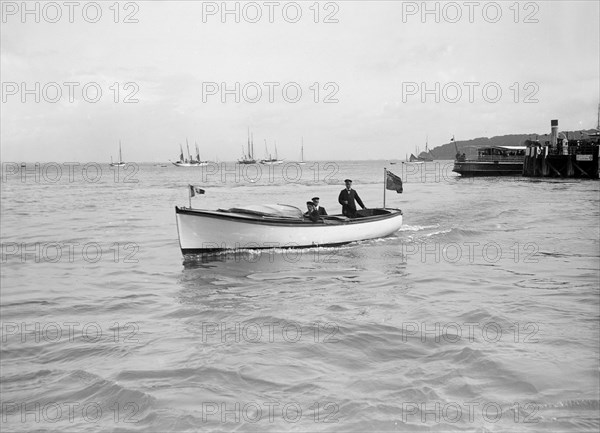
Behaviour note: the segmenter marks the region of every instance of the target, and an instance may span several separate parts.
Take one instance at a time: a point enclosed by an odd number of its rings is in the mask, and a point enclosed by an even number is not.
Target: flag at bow
[[[403,186],[402,179],[398,176],[389,171],[386,170],[386,189],[390,190],[394,190],[398,193],[402,193],[403,191]]]
[[[190,197],[195,197],[196,194],[205,194],[205,190],[190,184],[189,187]]]

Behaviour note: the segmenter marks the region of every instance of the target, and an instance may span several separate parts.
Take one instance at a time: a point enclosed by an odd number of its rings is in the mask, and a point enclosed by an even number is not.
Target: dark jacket
[[[317,222],[320,220],[319,213],[317,210],[313,210],[312,212],[305,212],[303,216],[305,216],[303,217],[309,219],[313,222]]]
[[[322,216],[326,216],[328,215],[325,209],[325,208],[319,206],[318,211],[318,215]]]
[[[351,188],[349,192],[345,187],[340,193],[338,198],[338,202],[342,205],[342,212],[344,216],[351,217],[355,217],[357,212],[355,201],[365,210],[365,207],[357,192]],[[344,204],[344,200],[348,202],[348,204]]]

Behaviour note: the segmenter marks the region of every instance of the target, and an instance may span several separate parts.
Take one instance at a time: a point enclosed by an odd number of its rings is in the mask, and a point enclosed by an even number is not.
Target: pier
[[[571,139],[558,132],[558,120],[551,120],[551,131],[550,140],[542,143],[536,140],[529,140],[525,143],[527,147],[523,164],[522,176],[533,177],[585,178],[598,179],[600,170],[600,131],[593,134],[587,134],[588,138]]]

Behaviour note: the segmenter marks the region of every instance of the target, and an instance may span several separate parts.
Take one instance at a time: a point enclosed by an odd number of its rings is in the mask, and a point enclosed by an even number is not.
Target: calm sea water
[[[22,169],[11,165],[3,173],[1,203],[2,268],[1,431],[460,431],[599,431],[599,349],[599,187],[598,181],[503,178],[462,179],[451,173],[450,162],[387,166],[406,181],[403,195],[387,191],[387,206],[402,208],[405,216],[403,228],[388,238],[331,248],[210,255],[183,260],[178,245],[174,205],[188,205],[187,184],[205,187],[206,195],[193,198],[193,206],[211,209],[253,203],[287,203],[303,208],[304,201],[317,194],[330,214],[341,210],[336,201],[343,179],[350,176],[367,207],[382,206],[383,161],[311,163],[237,172],[234,165],[189,169],[144,165],[113,171],[107,165],[67,168],[59,176],[55,166]]]

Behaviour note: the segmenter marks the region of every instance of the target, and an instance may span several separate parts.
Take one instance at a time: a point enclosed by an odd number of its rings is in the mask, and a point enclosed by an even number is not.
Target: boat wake
[[[403,225],[399,230],[400,232],[407,231],[419,231],[426,230],[439,227],[439,225],[427,225],[423,226],[417,225],[412,226],[410,225]]]

